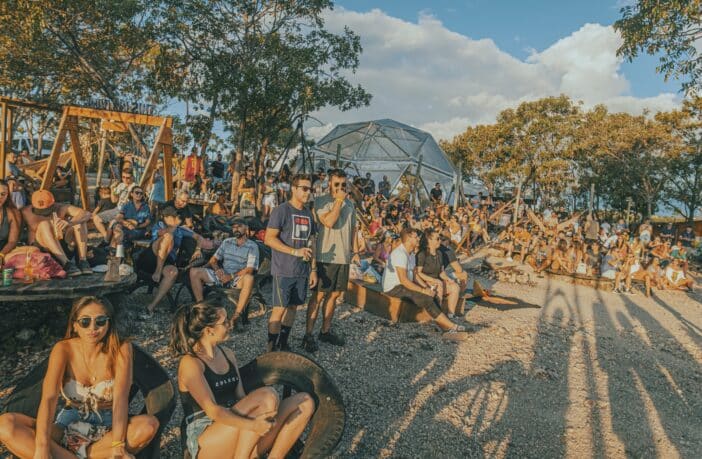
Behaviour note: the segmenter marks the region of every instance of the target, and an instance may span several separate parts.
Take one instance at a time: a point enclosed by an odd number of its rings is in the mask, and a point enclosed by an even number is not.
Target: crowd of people
[[[0,182],[0,253],[8,258],[21,243],[35,245],[52,256],[69,277],[93,273],[90,253],[101,250],[121,260],[131,257],[135,269],[147,275],[158,288],[140,316],[147,321],[176,282],[188,283],[194,302],[180,307],[172,321],[171,348],[181,357],[177,381],[185,413],[187,446],[193,457],[206,450],[210,456],[235,451],[243,457],[268,452],[268,457],[283,457],[307,425],[314,410],[314,400],[303,392],[281,401],[272,389],[244,393],[233,350],[225,346],[229,332],[246,312],[264,258],[269,258],[272,294],[267,325],[267,351],[288,350],[297,310],[306,305],[305,332],[299,343],[306,352],[319,352],[320,343],[342,347],[346,342],[333,317],[352,277],[380,284],[385,295],[397,297],[427,311],[447,341],[466,338],[463,313],[468,277],[457,258],[486,245],[502,252],[507,260],[531,265],[534,271],[607,278],[614,281],[614,291],[632,293],[632,282],[643,282],[647,296],[655,289],[693,289],[693,282],[688,273],[690,255],[696,240],[692,226],[677,235],[671,224],[656,233],[649,220],[631,227],[622,218],[612,224],[594,213],[570,214],[562,208],[538,212],[479,194],[455,209],[446,204],[441,184],[435,184],[428,194],[428,204],[422,207],[393,195],[387,176],[376,185],[370,175],[350,177],[341,169],[319,170],[313,175],[293,174],[286,165],[276,173],[269,162],[257,179],[254,164],[243,162],[232,169],[219,156],[207,165],[195,150],[177,162],[175,198],[165,200],[162,163],[147,189],[139,187],[134,162],[123,160],[110,187],[98,187],[94,211],[58,202],[50,190],[37,190],[20,200],[13,185],[18,176]],[[112,308],[100,298],[87,297],[73,305],[65,338],[53,348],[37,420],[11,412],[0,417],[0,442],[21,457],[62,456],[67,450],[79,457],[113,451],[129,458],[152,440],[159,422],[146,414],[127,419],[126,399],[131,376],[131,345],[117,335]],[[210,289],[239,289],[239,299],[230,312],[206,297]],[[193,197],[211,196],[203,212],[193,209]],[[101,239],[91,247],[87,236],[90,222]],[[56,402],[60,393],[69,404],[56,415]],[[239,176],[236,199],[231,202],[231,179]],[[88,422],[89,435],[77,433],[78,422]],[[258,209],[259,218],[243,218],[244,210]],[[143,251],[134,247],[135,241],[147,242]]]

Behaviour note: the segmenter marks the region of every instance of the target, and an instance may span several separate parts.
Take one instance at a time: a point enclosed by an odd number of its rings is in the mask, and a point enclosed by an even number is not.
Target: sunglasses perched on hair
[[[312,189],[312,187],[306,186],[295,186],[296,188],[300,189],[304,192],[310,192]]]
[[[89,317],[82,317],[76,320],[79,326],[84,329],[89,327],[93,321],[97,327],[104,327],[109,322],[110,318],[104,315],[93,318]]]

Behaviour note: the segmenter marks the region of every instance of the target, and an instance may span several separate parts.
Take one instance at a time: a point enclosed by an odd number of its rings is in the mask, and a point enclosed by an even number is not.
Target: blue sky
[[[620,18],[620,7],[622,0],[467,0],[437,0],[433,1],[403,0],[338,0],[335,5],[351,10],[362,12],[377,8],[392,16],[416,23],[419,14],[429,14],[437,18],[449,29],[475,39],[490,38],[503,50],[520,59],[526,59],[533,49],[540,51],[548,47],[558,40],[571,34],[587,23],[610,25]],[[630,63],[622,63],[622,72],[630,82],[632,95],[643,97],[654,96],[662,92],[677,92],[680,86],[674,81],[664,82],[664,78],[655,72],[657,58],[645,55]]]

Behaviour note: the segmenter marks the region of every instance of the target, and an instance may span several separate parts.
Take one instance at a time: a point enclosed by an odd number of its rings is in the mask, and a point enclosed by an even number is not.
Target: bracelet
[[[292,256],[296,257],[298,256],[298,252],[297,249],[293,249],[292,254]]]
[[[126,446],[126,445],[125,441],[121,440],[119,441],[114,441],[111,443],[111,447],[114,448],[122,447]]]

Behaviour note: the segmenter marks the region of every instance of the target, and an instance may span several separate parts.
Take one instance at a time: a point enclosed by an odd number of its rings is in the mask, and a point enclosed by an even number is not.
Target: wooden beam
[[[166,130],[171,131],[166,125],[165,119],[161,125],[156,137],[155,142],[145,164],[139,186],[140,185],[144,190],[151,181],[158,160],[159,154],[163,147],[162,140]]]
[[[6,138],[7,116],[8,108],[7,103],[3,102],[0,105],[0,179],[4,179],[6,176],[6,156],[7,152],[6,145]]]
[[[154,126],[159,126],[165,122],[167,127],[172,127],[172,118],[159,116],[112,111],[72,106],[68,106],[66,109],[71,117],[72,116],[101,119],[116,122],[138,124]]]
[[[101,138],[99,150],[98,167],[97,175],[96,180],[96,187],[101,187],[103,171],[104,167],[106,151],[107,137],[107,132],[103,129],[101,133]]]
[[[68,124],[68,131],[70,138],[71,145],[73,153],[73,164],[75,171],[75,175],[78,179],[78,183],[82,206],[87,211],[89,207],[88,194],[88,185],[85,172],[85,164],[78,134],[78,121],[77,117],[71,117],[70,121]]]
[[[117,121],[112,121],[103,119],[101,122],[101,127],[100,127],[102,131],[117,132],[128,132],[127,124]]]
[[[68,110],[65,108],[60,121],[57,133],[44,175],[40,189],[48,190],[51,186],[54,173],[66,139],[68,118]]]
[[[0,96],[0,103],[8,104],[8,106],[50,111],[57,112],[61,112],[62,110],[61,106],[41,103],[36,102],[27,100],[8,97]]]
[[[164,158],[163,162],[164,166],[163,170],[164,182],[165,194],[165,198],[168,202],[174,198],[173,180],[172,173],[172,164],[173,150],[172,145],[166,143],[163,147],[163,152]]]

